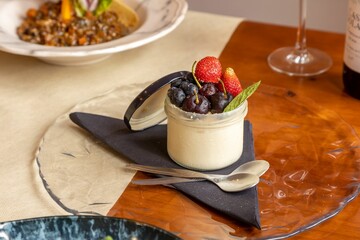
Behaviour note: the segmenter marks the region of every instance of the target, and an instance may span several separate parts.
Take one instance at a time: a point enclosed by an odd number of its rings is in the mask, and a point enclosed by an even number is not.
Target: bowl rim
[[[10,35],[1,25],[6,23],[0,23],[0,50],[6,52],[21,55],[37,57],[80,57],[98,55],[110,54],[127,50],[142,46],[158,39],[166,35],[175,29],[184,19],[189,6],[185,0],[173,0],[169,1],[149,0],[139,1],[141,0],[123,0],[128,3],[134,6],[134,10],[139,14],[140,20],[140,25],[130,34],[118,39],[103,43],[85,46],[65,47],[56,47],[30,43],[21,40],[16,36]],[[20,0],[14,1],[0,0],[0,11],[11,4],[19,4],[24,6],[24,11],[26,11],[28,0]],[[166,4],[166,9],[162,7],[160,12],[155,8],[161,4]],[[165,22],[162,14],[158,14],[162,11],[165,15]],[[38,0],[39,4],[47,0]],[[163,25],[158,26],[159,22]]]

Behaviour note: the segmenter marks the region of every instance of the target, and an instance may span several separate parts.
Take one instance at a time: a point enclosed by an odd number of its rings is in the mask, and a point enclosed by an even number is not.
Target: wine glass
[[[325,72],[331,67],[332,63],[332,59],[325,53],[317,49],[311,48],[306,47],[306,17],[307,15],[306,10],[307,0],[299,0],[300,9],[299,16],[299,24],[297,32],[297,37],[295,47],[286,47],[280,48],[271,53],[268,57],[268,63],[271,68],[275,71],[286,74],[292,76],[300,76],[305,77],[317,75]]]

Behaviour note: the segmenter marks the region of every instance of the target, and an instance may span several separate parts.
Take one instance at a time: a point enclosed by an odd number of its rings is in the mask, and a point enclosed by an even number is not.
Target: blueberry
[[[188,82],[196,84],[196,82],[194,78],[192,73],[190,72],[186,74],[185,78]]]
[[[195,95],[193,94],[198,93],[198,88],[195,84],[191,83],[190,83],[187,81],[183,81],[181,84],[180,88],[183,90],[186,95]]]
[[[180,87],[181,83],[182,83],[183,79],[179,78],[180,79],[177,79],[172,82],[171,83],[171,87]]]
[[[170,100],[170,102],[178,107],[182,107],[181,106],[186,96],[183,90],[179,88],[175,87],[171,87],[168,91],[167,94]]]
[[[187,88],[187,87],[190,82],[188,81],[182,81],[180,84],[179,88],[183,89],[183,90]]]

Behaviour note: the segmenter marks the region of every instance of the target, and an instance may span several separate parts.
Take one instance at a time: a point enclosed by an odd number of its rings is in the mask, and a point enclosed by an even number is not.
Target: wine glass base
[[[309,48],[306,50],[306,54],[300,55],[295,51],[294,47],[286,47],[275,50],[268,57],[268,64],[274,71],[292,76],[301,76],[306,77],[318,75],[323,73],[327,71],[332,65],[332,59],[325,53],[317,49]]]

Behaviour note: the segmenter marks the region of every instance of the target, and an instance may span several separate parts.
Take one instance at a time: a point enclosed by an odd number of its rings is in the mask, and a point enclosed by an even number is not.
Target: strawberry
[[[242,87],[238,78],[235,72],[231,67],[227,67],[225,70],[225,71],[221,78],[224,84],[226,91],[230,93],[233,97],[235,97],[242,91]],[[222,90],[224,88],[221,86],[218,88]]]
[[[198,81],[202,82],[211,83],[218,83],[220,78],[222,74],[222,67],[220,62],[218,58],[212,56],[208,56],[203,58],[196,64],[194,74]]]

